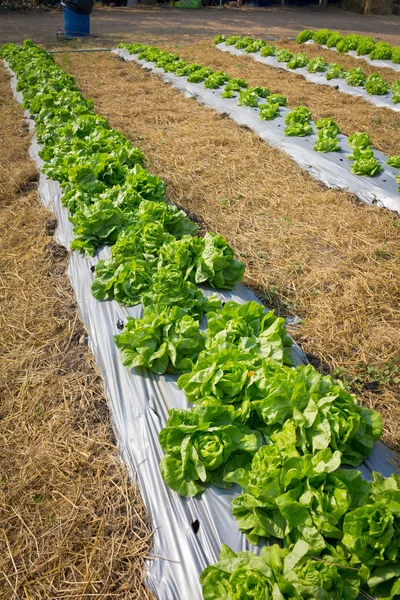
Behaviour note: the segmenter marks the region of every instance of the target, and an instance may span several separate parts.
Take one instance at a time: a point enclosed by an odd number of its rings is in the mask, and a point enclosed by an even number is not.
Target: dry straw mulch
[[[387,361],[399,364],[400,330],[400,270],[399,221],[396,215],[383,209],[366,206],[344,192],[325,189],[297,167],[288,156],[270,147],[251,132],[239,127],[229,119],[185,97],[179,92],[133,63],[127,64],[110,55],[73,54],[57,58],[65,68],[74,75],[78,84],[86,95],[94,99],[97,111],[105,116],[135,144],[141,147],[149,161],[149,169],[166,180],[170,199],[196,217],[204,228],[221,233],[233,246],[238,257],[246,261],[246,283],[258,291],[260,298],[283,314],[299,314],[304,320],[294,333],[295,338],[322,369],[344,368],[351,378],[357,371],[357,363],[373,366],[382,380]],[[400,416],[398,390],[392,380],[379,386],[379,394],[363,388],[360,400],[381,410],[385,421],[385,439],[394,446],[400,446]]]
[[[29,132],[22,119],[22,111],[13,100],[7,75],[1,66],[0,73],[0,203],[1,274],[0,279],[0,351],[1,355],[0,388],[0,595],[3,600],[85,598],[151,599],[141,582],[145,558],[151,545],[151,531],[137,488],[130,484],[115,447],[100,379],[87,346],[87,336],[78,316],[73,294],[65,273],[67,252],[52,239],[56,223],[49,212],[40,207],[36,191],[37,173],[33,162],[28,158]]]
[[[268,87],[273,93],[280,92],[287,96],[290,106],[293,107],[298,104],[306,104],[311,111],[314,119],[329,117],[335,120],[343,133],[349,135],[357,131],[367,131],[370,135],[373,145],[378,149],[389,155],[395,155],[400,153],[400,113],[384,108],[376,107],[361,98],[342,93],[331,87],[313,84],[307,81],[300,75],[258,63],[250,56],[237,57],[217,50],[210,41],[202,41],[189,46],[171,45],[163,44],[162,49],[176,52],[183,58],[191,62],[197,62],[218,70],[223,70],[232,77],[243,77],[251,85],[260,85]],[[350,57],[354,66],[362,66],[361,61]],[[330,51],[332,62],[337,55],[337,63],[342,56]],[[312,48],[306,53],[321,55]],[[282,46],[292,48],[291,44],[282,42]],[[391,69],[381,69],[386,77],[390,78],[385,73]],[[305,46],[296,45],[299,52]]]

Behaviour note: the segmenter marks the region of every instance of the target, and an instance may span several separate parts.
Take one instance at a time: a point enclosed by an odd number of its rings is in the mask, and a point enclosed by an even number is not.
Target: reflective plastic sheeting
[[[199,577],[203,569],[217,560],[222,542],[237,551],[247,549],[258,552],[259,548],[253,547],[239,531],[230,510],[231,500],[241,492],[237,485],[230,490],[208,489],[198,498],[185,498],[170,490],[161,479],[158,465],[163,454],[158,441],[159,432],[166,422],[169,408],[188,408],[186,397],[176,384],[177,376],[171,375],[158,376],[143,369],[127,369],[122,364],[112,336],[118,332],[117,320],[125,322],[128,316],[141,317],[141,307],[124,308],[114,301],[99,302],[92,296],[90,288],[94,277],[91,268],[97,261],[108,257],[111,249],[105,247],[92,258],[87,258],[77,252],[70,253],[68,273],[76,298],[80,316],[88,331],[90,346],[102,377],[121,458],[126,464],[131,478],[135,477],[154,529],[153,546],[147,562],[146,583],[159,600],[202,600]],[[72,231],[67,212],[61,203],[61,190],[58,183],[41,174],[39,185],[40,201],[48,208],[53,210],[58,219],[57,240],[68,248],[72,238]],[[386,476],[395,471],[395,455],[379,442],[374,448],[370,458],[361,467],[364,477],[370,478],[372,469],[378,469]],[[242,302],[256,299],[249,290],[240,285],[234,291],[219,295],[225,300],[230,299]],[[34,136],[30,152],[40,169],[43,163],[38,156],[40,148]],[[294,355],[297,365],[306,362],[300,350],[295,346]],[[15,92],[16,79],[13,75],[11,83],[16,99],[21,102],[21,95]]]
[[[278,62],[274,56],[269,56],[265,57],[261,56],[260,52],[252,53],[246,53],[244,50],[235,48],[233,45],[227,46],[224,42],[215,46],[218,50],[229,53],[236,56],[250,56],[256,61],[269,66],[286,70],[292,73],[301,75],[311,83],[325,85],[338,89],[339,91],[347,94],[361,97],[375,106],[388,108],[395,111],[400,112],[400,103],[396,105],[392,100],[392,93],[390,89],[387,94],[381,96],[368,94],[366,90],[362,87],[351,86],[347,84],[345,80],[339,78],[327,80],[324,72],[311,73],[307,71],[306,67],[291,69],[288,68],[286,63],[282,62]]]
[[[372,177],[354,175],[350,171],[351,162],[347,159],[346,155],[352,152],[348,144],[348,137],[339,133],[338,137],[342,151],[323,154],[312,149],[317,139],[315,126],[312,121],[313,134],[305,137],[293,137],[284,135],[285,123],[285,117],[290,110],[281,106],[280,116],[270,121],[262,121],[258,115],[258,109],[244,106],[237,106],[237,98],[225,98],[221,97],[222,89],[207,89],[200,83],[189,83],[186,77],[181,77],[157,67],[152,63],[142,60],[123,49],[117,49],[112,51],[127,61],[133,61],[160,76],[162,80],[169,83],[181,91],[188,97],[193,97],[201,103],[229,116],[240,125],[245,125],[251,129],[270,145],[284,151],[302,168],[308,172],[315,179],[324,183],[327,187],[343,189],[355,194],[359,199],[368,204],[374,204],[388,208],[394,211],[400,212],[400,195],[395,177],[397,170],[393,167],[386,166],[386,156],[381,152],[374,149],[375,156],[383,166],[383,170],[379,175]]]

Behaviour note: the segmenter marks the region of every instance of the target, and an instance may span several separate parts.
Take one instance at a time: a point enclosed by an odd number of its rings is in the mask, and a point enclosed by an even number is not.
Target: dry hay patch
[[[1,599],[115,598],[143,599],[151,597],[141,583],[144,561],[151,543],[151,531],[138,490],[129,483],[114,444],[107,405],[99,375],[87,346],[87,334],[79,319],[74,296],[65,272],[67,252],[52,239],[55,227],[53,215],[41,207],[33,185],[37,175],[34,164],[28,158],[29,137],[22,123],[22,112],[12,98],[7,74],[0,69],[1,120],[0,129],[2,160],[0,179],[3,206],[0,212],[0,326],[1,330],[0,411],[0,579]]]
[[[363,204],[344,192],[325,189],[299,168],[289,157],[267,145],[251,132],[239,127],[228,118],[198,104],[133,63],[127,65],[114,56],[71,55],[68,68],[85,94],[95,99],[96,109],[145,152],[150,170],[167,181],[169,198],[194,216],[203,228],[223,234],[234,248],[238,257],[246,261],[246,280],[266,303],[282,314],[299,314],[304,320],[293,334],[323,371],[342,368],[350,381],[357,374],[358,362],[373,365],[379,375],[388,361],[399,365],[400,322],[399,303],[400,296],[399,221],[393,213]],[[392,379],[381,383],[374,393],[362,386],[361,400],[380,409],[385,419],[385,439],[394,446],[400,441],[398,392]],[[99,75],[96,79],[91,76],[95,66]]]

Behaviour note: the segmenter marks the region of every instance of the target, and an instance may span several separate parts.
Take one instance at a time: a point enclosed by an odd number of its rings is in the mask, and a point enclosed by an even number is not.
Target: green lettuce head
[[[232,501],[232,512],[237,520],[239,530],[245,533],[251,543],[257,544],[260,537],[269,538],[273,536],[282,539],[289,545],[299,539],[305,539],[315,552],[319,552],[325,548],[324,535],[329,533],[331,537],[340,539],[342,533],[338,527],[341,517],[352,503],[351,492],[353,488],[352,482],[343,482],[335,477],[334,471],[340,466],[340,453],[323,450],[314,455],[299,455],[293,446],[272,448],[265,446],[260,449],[253,459],[250,471],[239,469],[229,475],[229,480],[239,483],[244,489],[244,493]]]
[[[292,585],[284,581],[281,575],[279,567],[274,571],[267,562],[265,555],[274,551],[280,554],[288,552],[275,546],[261,551],[260,557],[248,552],[234,552],[224,544],[221,549],[219,562],[206,568],[201,575],[200,582],[202,584],[204,600],[271,600],[275,599],[283,600],[291,598],[300,600],[300,596],[296,594]],[[281,592],[288,591],[288,595]]]
[[[288,369],[276,368],[272,374],[269,367],[263,364],[252,376],[246,391],[246,396],[252,403],[260,420],[257,426],[266,436],[271,438],[285,426],[289,418],[296,430],[296,446],[301,448],[304,453],[316,451],[329,448],[340,451],[343,455],[342,461],[353,466],[359,465],[369,454],[373,445],[380,437],[382,430],[382,423],[380,415],[374,411],[356,404],[353,396],[346,391],[340,381],[321,375],[310,365]]]
[[[233,403],[241,401],[250,376],[253,372],[252,367],[259,359],[255,354],[242,350],[235,346],[227,344],[224,348],[215,348],[202,352],[197,361],[192,372],[181,376],[178,380],[178,387],[183,389],[190,402],[196,402],[207,396],[212,396],[224,403]]]
[[[128,367],[145,367],[156,373],[164,373],[168,370],[174,372],[184,372],[191,371],[193,365],[204,346],[203,336],[199,329],[199,323],[178,306],[155,305],[145,309],[144,316],[140,319],[129,318],[122,333],[114,336],[115,343],[119,349],[122,363]]]
[[[239,566],[231,576],[229,582],[233,598],[247,598],[253,600],[264,600],[267,586],[268,586],[268,577],[256,569],[249,569],[244,566]]]
[[[177,266],[166,266],[158,269],[154,274],[150,290],[144,293],[141,298],[143,306],[162,305],[166,307],[173,306],[178,306],[183,309],[195,319],[201,320],[204,312],[213,309],[219,309],[221,305],[220,301],[215,295],[209,298],[203,295],[201,291],[192,283],[185,280],[182,273]]]
[[[204,248],[202,253],[197,258],[196,263],[195,282],[196,284],[208,282],[212,287],[220,289],[233,289],[235,285],[242,280],[245,268],[244,263],[237,261],[234,257],[234,251],[222,236],[210,233],[207,233],[204,237]]]
[[[367,566],[377,566],[384,565],[389,562],[395,562],[398,556],[400,538],[399,537],[399,529],[397,520],[389,505],[382,502],[377,502],[372,505],[362,506],[346,514],[343,526],[343,544],[352,554],[354,563],[360,562]]]
[[[162,246],[159,251],[158,268],[178,266],[185,278],[195,284],[196,263],[197,257],[201,255],[204,249],[204,239],[187,235],[180,239],[169,243]]]
[[[244,349],[256,352],[260,357],[280,365],[284,362],[289,365],[293,364],[291,353],[292,341],[286,333],[284,319],[276,317],[272,311],[266,313],[263,306],[253,301],[242,304],[229,300],[220,311],[209,313],[206,335],[206,348],[213,348],[227,343],[239,346]]]
[[[210,483],[223,488],[231,487],[232,483],[224,481],[226,474],[239,467],[245,468],[251,461],[252,457],[261,444],[261,436],[244,425],[233,422],[233,414],[230,409],[216,404],[202,406],[195,410],[178,410],[172,409],[166,427],[159,433],[159,441],[166,454],[160,464],[161,475],[169,487],[180,494],[186,496],[194,496],[204,490]]]
[[[354,600],[358,597],[361,586],[365,580],[358,571],[332,549],[332,553],[325,554],[317,558],[312,555],[308,544],[300,540],[290,550],[276,545],[266,546],[261,549],[259,556],[247,551],[234,553],[226,544],[222,545],[219,562],[204,569],[199,581],[202,585],[204,600]]]

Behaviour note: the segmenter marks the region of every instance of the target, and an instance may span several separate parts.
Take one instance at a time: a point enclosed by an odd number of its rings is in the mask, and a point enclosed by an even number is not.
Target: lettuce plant
[[[83,252],[88,256],[93,256],[97,248],[106,245],[111,245],[115,243],[121,231],[135,221],[135,215],[133,211],[123,210],[116,206],[108,200],[101,200],[90,205],[83,205],[72,215],[69,218],[73,226],[73,230],[74,238],[71,244],[71,249]]]
[[[221,95],[224,97],[233,97],[231,96],[226,96],[225,93],[228,92],[239,92],[243,89],[247,89],[248,85],[245,81],[245,80],[238,78],[230,78],[224,88],[224,93],[223,91]]]
[[[152,276],[151,269],[147,261],[132,257],[132,258],[122,263],[118,263],[114,259],[100,260],[96,263],[95,270],[95,278],[91,287],[91,291],[94,297],[99,300],[115,299],[123,305],[135,305],[140,303],[142,294],[147,290],[151,283]]]
[[[361,36],[356,49],[357,51],[357,55],[362,56],[370,54],[374,49],[376,45],[376,41],[371,37],[367,36]]]
[[[396,168],[400,168],[400,154],[390,157],[388,157],[387,163],[388,165]]]
[[[260,51],[261,56],[265,57],[270,56],[275,56],[277,50],[274,46],[270,45],[266,44],[268,45],[263,46]]]
[[[259,557],[248,551],[235,552],[223,543],[218,562],[206,568],[200,576],[204,600],[284,600],[288,599],[299,600],[321,599],[328,600],[353,600],[358,597],[360,587],[364,581],[359,572],[334,550],[319,557],[313,556],[307,543],[300,539],[291,550],[274,545],[262,547]]]
[[[239,96],[237,104],[240,106],[258,107],[259,97],[258,92],[253,89],[247,89],[239,92]]]
[[[186,372],[191,370],[193,365],[204,346],[204,339],[199,329],[199,323],[182,308],[178,306],[168,306],[164,304],[147,307],[141,319],[128,318],[122,333],[114,336],[115,342],[120,351],[120,357],[123,365],[129,367],[144,367],[156,373],[161,374],[167,371],[178,372]]]
[[[359,157],[351,166],[351,172],[357,175],[370,176],[370,177],[374,176],[378,174],[382,171],[382,166],[375,157],[366,158],[364,157]]]
[[[287,106],[288,101],[286,97],[281,94],[277,93],[273,94],[269,94],[271,95],[268,97],[268,102],[272,103],[276,103],[280,106]]]
[[[161,247],[165,244],[173,242],[176,238],[166,231],[163,224],[159,221],[149,222],[140,221],[136,220],[133,224],[125,228],[119,235],[116,242],[111,249],[111,253],[112,257],[116,262],[121,263],[133,257],[141,258],[146,261],[153,269],[156,265],[157,258]]]
[[[355,133],[350,135],[348,139],[349,146],[354,150],[355,149],[364,149],[369,147],[371,143],[371,141],[369,135],[365,132],[357,132]]]
[[[249,379],[254,371],[254,365],[260,362],[260,358],[254,352],[239,348],[235,345],[225,344],[222,348],[216,347],[201,353],[191,373],[183,375],[178,379],[178,387],[183,389],[190,402],[197,402],[206,397],[211,396],[223,403],[231,404],[242,402]]]
[[[184,236],[180,240],[163,245],[160,249],[159,253],[158,268],[170,265],[178,265],[182,271],[185,278],[196,284],[207,283],[216,288],[223,289],[233,289],[235,285],[241,281],[245,268],[244,264],[235,259],[233,250],[222,236],[208,233],[202,238],[196,238],[189,236]]]
[[[392,48],[388,43],[380,41],[382,42],[377,42],[374,48],[370,54],[370,60],[390,60],[392,57]]]
[[[336,46],[339,41],[343,39],[343,36],[337,31],[332,31],[328,37],[325,44],[328,48],[332,48]]]
[[[247,383],[243,399],[251,401],[252,410],[256,412],[258,420],[253,419],[254,426],[263,431],[264,435],[271,439],[283,429],[290,433],[294,427],[296,438],[296,444],[305,454],[328,448],[341,451],[342,455],[342,462],[357,467],[369,454],[375,441],[379,439],[382,432],[382,420],[378,413],[356,403],[354,397],[345,391],[340,381],[319,374],[309,365],[288,369],[270,365],[265,362],[261,366],[253,367],[253,373]]]
[[[204,247],[202,253],[198,255],[195,266],[196,268],[194,278],[197,284],[208,282],[213,287],[220,289],[233,289],[235,285],[242,280],[245,268],[244,263],[237,261],[234,257],[234,252],[223,237],[217,234],[207,233],[204,237]]]
[[[158,268],[170,267],[173,269],[177,266],[185,279],[190,281],[196,284],[196,262],[198,258],[204,250],[204,239],[191,236],[184,236],[178,240],[161,245],[158,251]]]
[[[216,89],[224,85],[229,79],[229,78],[225,73],[221,72],[215,72],[208,76],[204,82],[204,86],[205,88]]]
[[[237,40],[235,44],[235,48],[241,49],[245,49],[248,45],[253,43],[254,39],[250,36],[244,36],[246,37],[241,37]]]
[[[253,42],[249,43],[245,49],[246,54],[247,53],[252,53],[259,52],[263,47],[267,45],[265,41],[261,40],[253,40]]]
[[[292,341],[286,332],[284,319],[275,316],[273,311],[265,312],[263,306],[253,301],[241,304],[229,300],[222,309],[208,314],[208,325],[205,333],[206,337],[206,347],[210,348],[223,346],[227,343],[248,350],[252,349],[263,358],[281,364],[294,365],[291,355]]]
[[[260,98],[266,99],[270,96],[270,92],[269,89],[264,86],[255,86],[248,88],[248,89],[257,93]]]
[[[313,73],[318,72],[322,72],[326,71],[328,67],[328,64],[323,58],[319,57],[309,60],[309,61],[306,68],[308,72]]]
[[[225,477],[233,470],[237,468],[245,468],[251,461],[253,456],[262,443],[261,436],[244,425],[233,422],[232,413],[229,409],[217,405],[199,406],[196,410],[179,410],[173,409],[169,411],[169,418],[165,427],[159,434],[159,439],[161,446],[166,453],[160,464],[161,475],[170,488],[182,495],[192,497],[203,491],[210,484],[225,488],[231,487],[233,483],[225,482]]]
[[[287,67],[290,69],[296,69],[301,68],[307,66],[309,60],[306,54],[302,53],[298,53],[294,54],[291,60],[287,63]]]
[[[268,102],[267,103],[261,104],[259,107],[259,116],[261,120],[270,120],[274,119],[280,115],[280,108],[278,103],[274,103]]]
[[[328,68],[325,75],[327,80],[329,80],[337,78],[345,78],[345,72],[343,66],[339,64],[335,63],[329,63]]]
[[[357,48],[361,38],[358,34],[350,34],[345,36],[337,42],[336,47],[337,51],[342,53],[346,53],[351,50],[357,50]]]
[[[136,215],[138,221],[145,222],[152,222],[157,221],[163,224],[165,230],[177,238],[187,235],[192,235],[196,233],[198,229],[197,224],[192,221],[186,216],[185,212],[174,205],[168,205],[164,203],[149,201],[151,200],[143,200],[139,206]]]
[[[311,114],[307,107],[303,106],[298,106],[293,110],[286,115],[285,119],[286,127],[284,133],[288,136],[304,136],[312,134],[312,127],[308,124],[311,119]]]
[[[372,504],[367,504],[347,513],[344,519],[342,543],[352,555],[354,563],[359,562],[367,566],[381,566],[396,561],[399,551],[399,522],[388,504],[376,501]]]
[[[233,45],[237,43],[241,38],[241,36],[239,35],[235,35],[233,36],[229,36],[226,40],[226,45]]]
[[[304,30],[297,35],[296,40],[299,43],[304,43],[307,41],[312,40],[314,35],[314,31],[305,29],[307,30]]]
[[[226,37],[223,35],[217,35],[214,39],[214,44],[217,45],[226,41]]]
[[[393,46],[392,49],[392,62],[396,64],[400,64],[400,46]]]
[[[333,119],[326,118],[320,119],[315,122],[315,125],[317,129],[317,141],[313,147],[314,150],[325,153],[328,152],[339,151],[340,149],[339,141],[337,136],[340,131],[337,123],[332,120]]]
[[[221,301],[214,295],[209,298],[203,295],[196,285],[184,279],[181,270],[176,266],[167,266],[157,269],[154,273],[150,289],[142,294],[141,301],[144,307],[150,307],[154,305],[167,307],[174,306],[178,306],[195,319],[201,320],[205,311],[217,310],[221,308]]]
[[[329,134],[332,138],[340,133],[339,125],[336,122],[329,118],[322,118],[315,121],[316,130],[321,131],[325,131],[327,135]]]
[[[396,104],[400,102],[400,81],[394,81],[392,84],[391,88],[392,94],[392,101],[395,105]]]
[[[389,89],[389,84],[385,81],[381,75],[374,73],[366,79],[365,86],[366,91],[370,94],[383,95],[387,93]]]
[[[367,79],[364,73],[361,68],[351,68],[346,72],[345,79],[347,84],[351,86],[356,86],[360,87],[364,86],[365,83]]]
[[[277,62],[289,62],[293,57],[293,53],[286,49],[279,49],[281,50],[277,50],[275,55],[276,57]]]
[[[317,134],[317,140],[313,147],[313,149],[319,152],[325,153],[339,151],[341,150],[338,138],[334,136],[329,135],[325,130],[320,130]]]
[[[198,69],[189,74],[187,78],[188,82],[193,83],[198,83],[208,79],[213,73],[212,69],[205,67]]]
[[[243,494],[232,501],[232,512],[236,519],[240,530],[245,533],[251,543],[258,544],[259,537],[284,539],[287,546],[301,539],[306,540],[313,552],[319,553],[327,547],[325,538],[340,540],[343,536],[341,527],[344,515],[352,508],[356,508],[368,499],[368,483],[362,480],[360,471],[337,470],[341,460],[340,452],[320,451],[315,454],[299,455],[293,446],[283,446],[271,444],[261,447],[253,459],[250,470],[239,468],[226,477],[231,481],[237,481],[243,488]]]
[[[328,29],[320,29],[316,31],[315,31],[313,35],[313,39],[316,44],[324,45],[327,41],[330,35],[331,35],[331,31]]]
[[[379,565],[373,568],[368,583],[370,593],[380,598],[394,598],[399,594],[400,584],[400,572],[398,556],[398,550],[400,539],[399,503],[400,497],[400,478],[397,473],[385,479],[380,473],[373,472],[370,493],[370,504],[378,510],[372,517],[380,519],[374,524],[370,518],[368,526],[360,513],[354,518],[348,517],[346,539],[355,550],[352,557],[353,563],[357,564],[361,561],[363,565],[373,562]],[[355,539],[356,534],[361,530],[360,539]],[[364,542],[363,549],[360,542]]]

